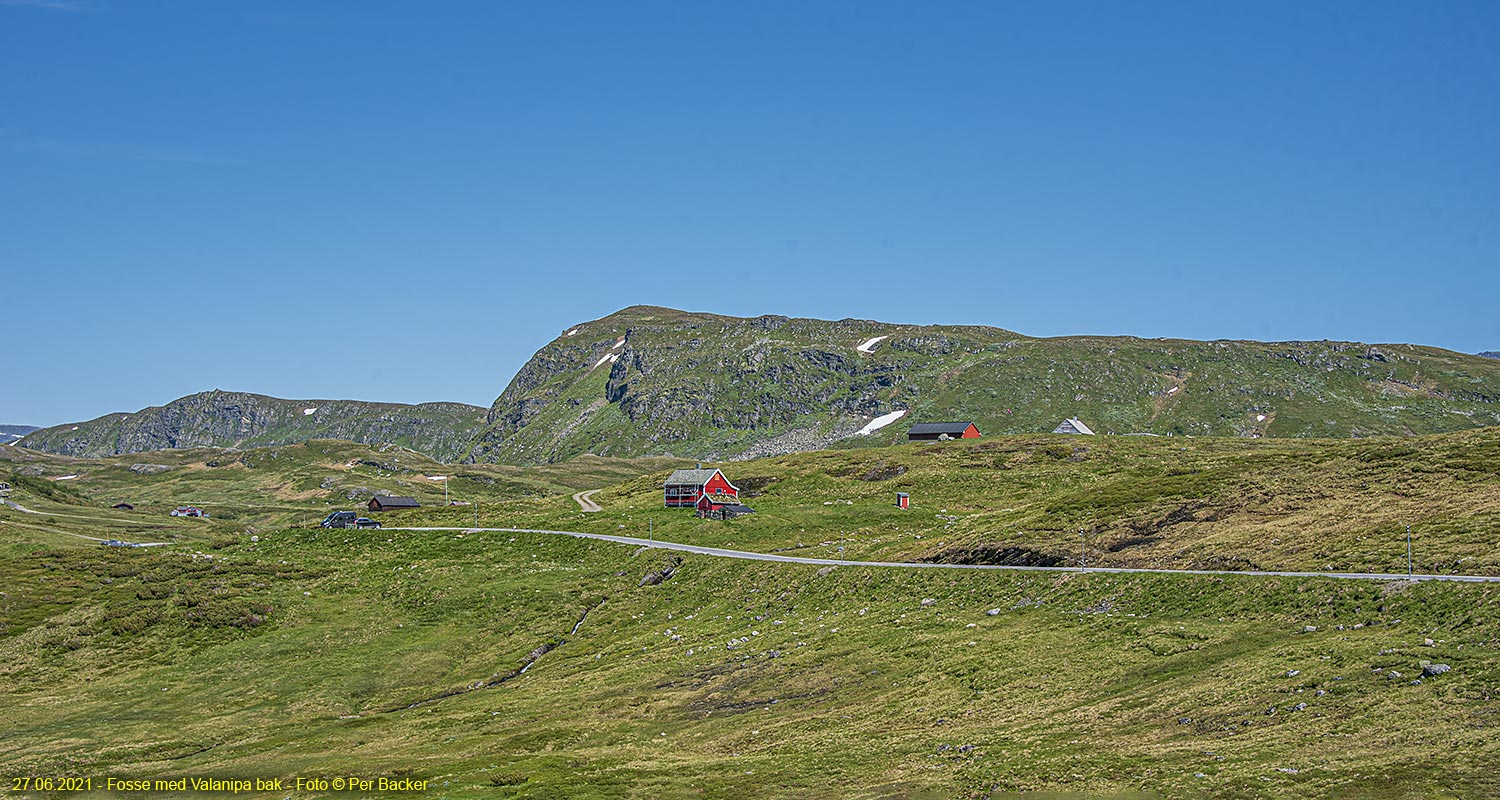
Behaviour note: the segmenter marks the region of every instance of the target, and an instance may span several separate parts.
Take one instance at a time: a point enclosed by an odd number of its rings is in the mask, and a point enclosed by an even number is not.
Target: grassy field
[[[100,467],[71,481],[22,480],[12,498],[46,515],[0,512],[0,779],[42,774],[122,778],[376,776],[430,780],[425,797],[1164,797],[1478,798],[1500,796],[1500,586],[1207,576],[919,571],[749,563],[537,534],[326,530],[149,517],[180,545],[155,549],[102,548],[77,534],[113,538],[140,519],[98,508],[113,494],[188,469],[146,475]],[[1254,565],[1305,567],[1338,553],[1353,565],[1395,566],[1403,546],[1371,540],[1404,515],[1417,515],[1420,566],[1494,572],[1495,432],[1333,443],[1033,437],[791,456],[727,466],[760,514],[720,524],[661,509],[655,487],[666,467],[619,482],[620,462],[575,463],[563,473],[513,472],[522,491],[480,505],[479,521],[641,534],[649,517],[659,538],[852,557],[935,557],[1020,534],[1026,550],[1066,557],[1076,522],[1092,515],[1090,563],[1188,563],[1218,549],[1259,553]],[[303,472],[317,487],[344,449],[311,458],[250,456],[242,475]],[[1156,543],[1109,549],[1133,521],[1161,519],[1186,502],[1213,516],[1159,526]],[[592,480],[616,483],[595,496],[607,510],[584,516],[566,495]],[[425,509],[403,518],[414,524],[470,523],[474,509]],[[915,509],[902,513],[889,504],[895,491],[912,491]],[[1235,503],[1260,486],[1271,498]],[[1424,661],[1452,669],[1424,677]]]

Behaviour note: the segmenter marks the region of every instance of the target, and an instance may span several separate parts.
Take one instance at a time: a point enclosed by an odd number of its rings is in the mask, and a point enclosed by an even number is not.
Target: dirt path
[[[572,497],[578,504],[583,512],[598,512],[603,509],[591,499],[600,489],[577,492]]]

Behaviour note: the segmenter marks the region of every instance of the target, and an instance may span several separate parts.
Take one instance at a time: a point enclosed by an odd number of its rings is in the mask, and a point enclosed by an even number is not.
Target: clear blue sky
[[[1500,345],[1500,2],[911,2],[599,3],[0,0],[0,423],[52,424],[138,408],[213,387],[294,397],[490,403],[529,355],[568,326],[637,303],[718,312],[998,325],[1025,333],[1418,342],[1472,352]]]

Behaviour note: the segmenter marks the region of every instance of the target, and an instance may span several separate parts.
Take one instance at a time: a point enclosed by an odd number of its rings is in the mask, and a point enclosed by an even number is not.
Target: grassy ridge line
[[[1489,709],[1500,694],[1495,587],[1430,583],[1363,584],[1320,579],[848,569],[677,556],[615,544],[525,533],[444,535],[390,531],[275,531],[219,546],[211,563],[165,553],[49,550],[45,557],[0,556],[7,595],[0,601],[0,762],[19,773],[59,767],[78,774],[408,775],[432,779],[446,797],[976,797],[990,792],[1055,791],[1091,797],[1144,792],[1163,797],[1486,797],[1500,790],[1490,766],[1500,754]],[[526,673],[487,690],[468,688],[513,671],[542,643],[561,641]],[[1450,664],[1453,671],[1411,686],[1423,660]],[[640,580],[669,566],[673,576],[655,586]],[[451,691],[447,698],[405,711],[388,711]]]

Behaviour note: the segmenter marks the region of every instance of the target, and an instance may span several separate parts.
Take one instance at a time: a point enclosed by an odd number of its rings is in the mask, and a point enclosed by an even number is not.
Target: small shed
[[[710,519],[732,519],[737,516],[755,513],[754,509],[736,502],[717,502],[709,495],[703,495],[696,504],[697,516]]]
[[[979,438],[981,434],[976,425],[972,421],[966,422],[951,422],[917,423],[908,430],[908,441],[926,441],[947,439],[974,438]]]
[[[899,492],[896,495],[896,506],[901,509],[906,510],[910,507],[909,493]]]
[[[1091,429],[1081,421],[1075,418],[1069,418],[1060,423],[1052,432],[1058,434],[1096,435]]]
[[[369,501],[368,508],[371,512],[380,512],[416,508],[420,508],[420,503],[415,498],[400,496],[376,496]]]
[[[719,504],[734,503],[738,501],[738,489],[717,469],[680,469],[673,472],[664,483],[664,505],[669,508],[680,507],[697,507],[700,499],[706,497]]]
[[[120,502],[110,507],[114,509],[119,510],[133,511],[135,507],[131,504],[126,502]]]

